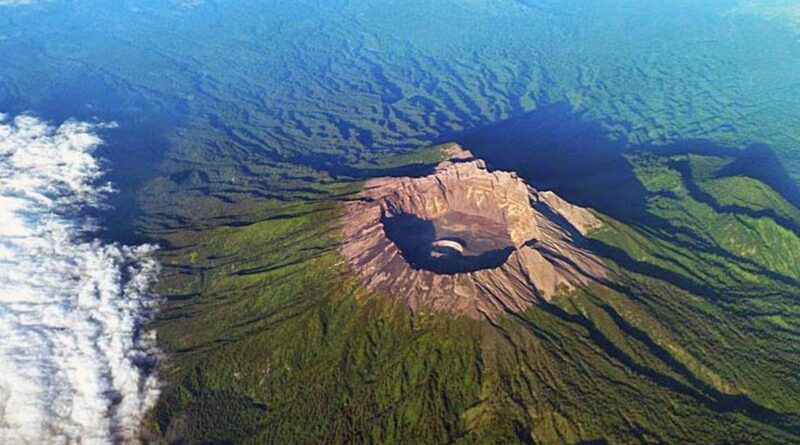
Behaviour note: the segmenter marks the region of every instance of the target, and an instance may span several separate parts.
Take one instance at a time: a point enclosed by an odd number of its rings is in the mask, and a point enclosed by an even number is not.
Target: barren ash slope
[[[341,178],[326,184],[327,196],[314,200],[275,203],[264,220],[246,225],[170,234],[160,292],[167,298],[156,325],[163,350],[171,357],[161,372],[166,387],[147,424],[146,437],[152,443],[451,443],[469,444],[796,443],[800,440],[800,395],[797,312],[800,209],[741,154],[628,153],[625,162],[633,182],[593,188],[599,177],[564,176],[571,187],[559,187],[584,202],[597,202],[610,214],[533,186],[518,173],[493,169],[458,145],[450,144],[387,160],[366,173],[372,178],[362,182]],[[607,204],[609,196],[645,215],[632,219]]]
[[[504,312],[520,312],[541,299],[550,300],[559,290],[568,291],[605,278],[606,271],[601,259],[578,245],[587,231],[601,227],[602,222],[589,211],[568,203],[552,192],[538,192],[513,173],[501,171],[488,172],[484,162],[454,143],[442,149],[448,158],[438,165],[432,174],[420,178],[400,177],[368,180],[358,200],[348,203],[342,225],[344,232],[341,252],[367,287],[387,295],[402,298],[411,309],[426,308],[492,320]]]

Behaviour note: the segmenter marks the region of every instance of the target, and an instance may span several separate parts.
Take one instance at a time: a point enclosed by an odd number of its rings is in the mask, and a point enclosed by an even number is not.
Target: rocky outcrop
[[[521,311],[543,299],[548,300],[561,290],[568,291],[604,277],[607,271],[600,259],[580,246],[580,240],[587,232],[603,224],[590,210],[570,204],[552,192],[535,190],[512,172],[488,171],[484,162],[473,157],[471,153],[454,144],[448,147],[449,160],[440,163],[431,175],[418,178],[381,178],[368,181],[358,199],[348,202],[342,221],[343,239],[340,250],[354,272],[370,289],[394,298],[401,298],[414,311],[427,308],[480,318],[494,318],[507,311]]]

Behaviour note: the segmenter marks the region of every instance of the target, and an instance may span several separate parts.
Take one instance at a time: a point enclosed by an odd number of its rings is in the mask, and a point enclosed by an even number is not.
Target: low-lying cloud
[[[157,301],[150,291],[158,270],[153,246],[128,246],[104,243],[92,237],[93,222],[84,215],[88,208],[100,206],[111,185],[97,183],[102,173],[93,152],[103,142],[95,133],[97,126],[71,121],[55,127],[27,115],[11,119],[0,114],[0,334],[0,444],[100,444],[136,441],[136,432],[145,411],[153,404],[158,394],[152,363],[155,356],[153,336],[140,328]]]

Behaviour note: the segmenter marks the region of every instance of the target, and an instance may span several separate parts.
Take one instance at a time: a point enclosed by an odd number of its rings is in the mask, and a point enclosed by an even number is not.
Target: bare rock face
[[[348,202],[342,221],[343,239],[340,250],[354,272],[369,288],[394,298],[401,298],[414,311],[424,307],[479,318],[496,318],[500,313],[521,311],[543,299],[549,300],[559,290],[571,290],[605,276],[607,271],[599,258],[578,246],[580,237],[603,223],[586,209],[570,204],[551,192],[540,192],[530,187],[514,173],[501,171],[489,172],[483,162],[453,143],[447,150],[450,158],[438,165],[433,174],[419,178],[382,178],[368,181],[358,200]]]

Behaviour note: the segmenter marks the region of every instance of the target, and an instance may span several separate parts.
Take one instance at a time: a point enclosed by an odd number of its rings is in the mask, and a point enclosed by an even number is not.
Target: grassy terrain
[[[164,256],[166,271],[161,291],[168,300],[156,325],[161,343],[170,358],[161,374],[168,386],[150,421],[152,435],[176,442],[201,443],[791,443],[800,440],[800,356],[797,306],[800,272],[792,261],[800,248],[800,238],[789,222],[797,221],[798,209],[764,182],[744,175],[728,175],[733,158],[642,153],[629,156],[631,167],[647,192],[647,215],[670,222],[670,228],[607,218],[607,226],[587,240],[618,272],[611,287],[596,286],[490,323],[425,312],[414,316],[385,296],[371,295],[350,279],[336,250],[338,201],[358,189],[358,183],[324,185],[330,199],[265,204],[261,221],[249,225],[161,233],[171,246]],[[399,168],[404,160],[390,159],[382,167]]]

